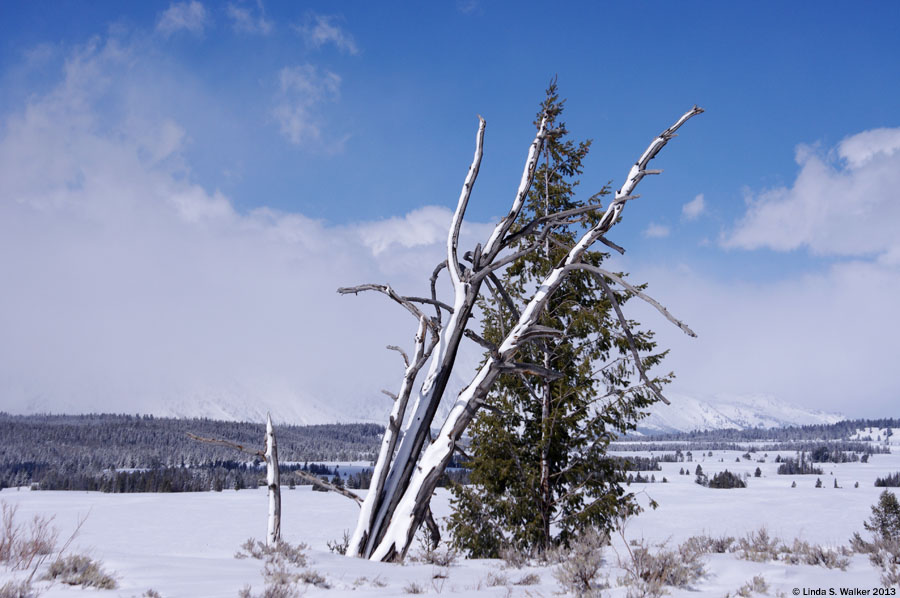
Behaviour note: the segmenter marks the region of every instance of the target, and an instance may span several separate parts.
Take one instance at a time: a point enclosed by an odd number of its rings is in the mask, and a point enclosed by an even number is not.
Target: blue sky
[[[437,3],[114,2],[2,3],[0,20],[0,271],[9,283],[0,303],[7,334],[0,344],[8,409],[109,408],[122,393],[148,388],[134,408],[152,408],[152,397],[240,395],[266,378],[271,397],[367,395],[396,378],[393,360],[369,357],[406,323],[384,312],[359,341],[348,340],[377,304],[335,299],[333,287],[364,280],[395,280],[413,290],[440,250],[442,230],[470,160],[478,113],[487,119],[485,158],[469,213],[473,243],[485,223],[508,209],[533,131],[532,120],[550,77],[558,76],[570,132],[595,141],[580,188],[588,196],[610,180],[615,187],[652,137],[695,103],[706,108],[658,158],[664,174],[646,182],[613,237],[629,251],[620,264],[693,325],[701,338],[688,344],[648,313],[638,312],[673,350],[668,364],[680,376],[671,391],[706,398],[770,394],[801,405],[864,415],[888,414],[900,389],[887,358],[900,331],[892,300],[900,288],[900,211],[896,189],[900,160],[900,9],[897,3],[570,3],[565,5],[469,1]],[[338,356],[349,350],[366,372],[351,383],[331,384]],[[316,349],[296,347],[296,335],[314,331]]]

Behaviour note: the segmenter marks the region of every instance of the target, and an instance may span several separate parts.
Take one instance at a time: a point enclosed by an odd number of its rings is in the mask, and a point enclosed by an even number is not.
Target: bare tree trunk
[[[271,416],[267,414],[264,451],[256,450],[228,440],[202,437],[190,433],[186,435],[196,441],[228,447],[256,457],[262,458],[266,464],[267,480],[268,515],[267,520],[267,545],[273,545],[280,541],[281,533],[281,495],[280,472],[277,451],[277,443]],[[334,485],[306,472],[296,470],[295,474],[313,483],[343,495],[361,504],[360,497],[346,489]]]
[[[540,463],[540,507],[542,519],[542,526],[543,536],[542,541],[544,550],[549,550],[550,546],[550,530],[551,508],[550,467],[549,456],[551,429],[550,414],[551,386],[549,381],[544,382],[542,396],[542,417],[541,421],[542,433],[542,441]],[[545,350],[545,367],[549,370],[549,359]]]
[[[618,246],[603,237],[618,221],[626,203],[637,196],[631,194],[644,175],[659,173],[645,168],[683,123],[703,110],[695,107],[654,140],[631,169],[625,183],[600,218],[569,251],[565,259],[551,270],[518,317],[518,321],[499,346],[493,346],[466,327],[484,280],[489,277],[498,294],[508,297],[494,273],[531,251],[539,250],[555,227],[567,226],[590,210],[602,210],[600,204],[542,216],[511,233],[529,191],[547,132],[544,117],[529,151],[518,190],[508,214],[498,223],[483,247],[479,244],[463,257],[472,265],[464,266],[458,257],[458,238],[466,207],[480,166],[485,122],[480,117],[474,156],[448,234],[446,262],[436,268],[431,280],[432,299],[400,296],[387,285],[366,285],[338,290],[343,294],[376,289],[399,303],[419,319],[415,364],[408,363],[376,464],[373,485],[363,507],[348,553],[377,560],[389,560],[406,555],[415,533],[429,514],[429,501],[464,432],[500,373],[525,371],[552,378],[555,374],[549,367],[516,363],[513,358],[524,344],[560,333],[539,325],[541,314],[552,295],[575,268],[582,267],[581,258],[596,241],[618,249]],[[424,446],[453,367],[458,348],[464,335],[487,347],[489,354],[469,385],[458,395],[436,438]],[[430,367],[401,433],[398,428],[406,408],[406,397],[430,354]],[[452,306],[437,300],[434,281],[446,266],[453,288]],[[647,388],[665,401],[637,359],[636,365]],[[434,305],[438,316],[427,320],[416,304]],[[526,247],[500,254],[524,238]],[[420,339],[426,326],[433,339],[429,344]],[[544,401],[552,400],[549,388],[545,388]],[[448,312],[447,323],[442,323],[443,310]],[[549,403],[544,410],[549,414]]]
[[[542,518],[543,546],[545,552],[551,548],[550,543],[551,494],[550,483],[550,457],[549,453],[552,433],[550,417],[551,409],[551,381],[545,379],[542,388],[541,438],[540,475],[540,510]],[[550,194],[549,155],[545,159],[544,182],[545,197],[544,195],[545,214],[550,214]],[[544,368],[549,371],[551,367],[551,358],[548,344],[545,341],[542,352]],[[549,261],[550,257],[550,241],[549,236],[544,240],[543,250],[544,254]]]
[[[281,529],[281,505],[280,474],[277,451],[277,442],[270,415],[267,413],[265,460],[267,469],[268,509],[267,545],[273,546],[280,541]]]

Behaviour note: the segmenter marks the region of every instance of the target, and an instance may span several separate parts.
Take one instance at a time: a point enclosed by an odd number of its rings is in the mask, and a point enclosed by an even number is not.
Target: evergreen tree
[[[600,283],[587,272],[576,270],[550,300],[540,324],[562,334],[540,338],[519,353],[516,361],[533,365],[535,372],[502,374],[471,427],[470,486],[453,486],[453,514],[448,523],[457,547],[474,557],[496,557],[504,545],[523,550],[544,550],[568,541],[588,528],[611,529],[617,517],[637,511],[636,501],[621,487],[626,480],[621,463],[605,457],[608,443],[633,428],[655,398],[645,387],[635,384],[635,367],[623,329]],[[550,134],[546,142],[544,155],[516,227],[520,230],[528,223],[545,215],[597,203],[607,188],[583,202],[575,198],[575,190],[591,141],[572,141],[561,118],[564,104],[552,82],[539,114],[548,114]],[[579,228],[597,221],[593,211],[574,215],[570,229],[557,229],[542,242],[540,249],[514,261],[500,277],[505,292],[488,280],[490,295],[481,302],[483,338],[496,345],[517,318],[523,302],[577,240]],[[651,332],[633,331],[633,340],[647,369],[660,361],[663,354],[649,354],[654,347]],[[598,266],[607,254],[589,251],[584,261]],[[510,247],[513,252],[534,241],[523,236],[519,246]],[[619,305],[629,298],[625,293],[615,295]]]
[[[746,484],[739,476],[727,470],[716,474],[705,485],[711,488],[727,489],[738,488],[745,488]]]
[[[900,540],[900,503],[895,495],[885,489],[880,496],[878,504],[871,507],[872,511],[872,515],[868,521],[864,523],[865,529],[872,532],[885,541],[896,541]]]

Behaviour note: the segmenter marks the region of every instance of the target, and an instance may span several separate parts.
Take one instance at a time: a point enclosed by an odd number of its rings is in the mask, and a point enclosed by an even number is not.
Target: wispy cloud
[[[246,3],[229,3],[225,11],[232,22],[232,26],[234,30],[242,33],[265,35],[269,35],[273,29],[273,25],[272,21],[266,18],[265,8],[261,0],[257,0],[255,9],[248,7]]]
[[[461,13],[466,15],[470,15],[477,12],[481,12],[481,5],[479,0],[457,0],[456,3],[457,10]]]
[[[310,64],[282,68],[279,74],[279,100],[274,110],[274,116],[278,123],[282,134],[294,145],[321,145],[326,141],[322,129],[325,120],[321,113],[322,106],[337,100],[340,96],[341,77],[331,71],[323,70]]]
[[[682,207],[682,217],[684,220],[691,221],[695,220],[704,213],[706,208],[704,196],[703,194],[698,194],[694,199],[686,203]]]
[[[645,238],[664,238],[670,235],[670,228],[664,225],[651,222],[642,233]]]
[[[723,236],[721,242],[724,247],[751,249],[764,247],[780,251],[806,248],[814,254],[836,256],[878,256],[884,261],[900,264],[900,237],[897,233],[900,216],[900,204],[897,200],[897,191],[900,187],[900,128],[883,128],[863,132],[844,139],[830,152],[822,154],[805,145],[797,149],[795,158],[801,169],[791,187],[780,187],[749,196],[746,212],[730,232]]]
[[[206,9],[202,3],[196,0],[188,2],[173,3],[159,15],[156,28],[162,34],[167,36],[183,30],[196,35],[202,35],[209,21],[209,17]]]
[[[310,15],[304,24],[293,26],[303,37],[308,46],[317,49],[327,44],[332,44],[342,52],[353,55],[359,54],[359,49],[352,35],[341,28],[336,24],[337,17],[322,15]]]

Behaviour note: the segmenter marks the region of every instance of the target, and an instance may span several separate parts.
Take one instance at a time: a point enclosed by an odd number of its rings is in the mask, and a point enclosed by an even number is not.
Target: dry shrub
[[[777,560],[779,556],[778,539],[771,537],[765,528],[762,527],[758,530],[750,533],[746,536],[738,540],[737,546],[732,549],[732,552],[738,552],[739,558],[756,562],[766,562],[772,560]]]
[[[609,543],[609,537],[592,528],[585,532],[570,544],[570,549],[568,555],[552,573],[565,591],[580,597],[599,596],[600,585],[596,582],[603,562],[602,554],[604,549]]]
[[[665,586],[688,587],[705,573],[702,561],[703,552],[697,542],[689,540],[671,551],[661,546],[655,555],[643,542],[632,542],[633,546],[628,547],[630,559],[623,561],[620,557],[619,566],[626,571],[625,576],[619,579],[619,583],[628,586],[627,596],[631,598],[642,597],[657,597],[663,595]]]
[[[766,562],[772,560],[780,560],[792,565],[804,564],[836,569],[845,570],[849,564],[848,554],[846,550],[828,548],[797,539],[789,546],[783,543],[777,538],[770,536],[765,528],[761,528],[755,532],[752,532],[738,541],[736,547],[732,547],[732,552],[737,552],[740,558],[757,562]]]
[[[458,553],[453,549],[443,544],[442,546],[419,553],[418,558],[421,562],[434,565],[440,567],[448,568],[456,563],[458,559]]]
[[[341,540],[328,540],[326,543],[330,551],[345,556],[349,546],[350,538],[349,530],[344,529]]]
[[[403,588],[404,592],[408,594],[421,594],[425,593],[424,587],[417,583],[411,581]]]
[[[819,545],[811,545],[807,542],[796,539],[791,547],[781,546],[782,558],[783,561],[791,564],[805,564],[822,566],[831,569],[838,569],[845,571],[850,562],[846,554],[838,550],[826,548]]]
[[[0,503],[0,561],[12,570],[28,569],[36,562],[40,562],[54,551],[58,535],[57,530],[51,526],[53,518],[35,515],[29,526],[23,526],[16,523],[17,506],[10,506],[5,503]]]
[[[306,557],[303,551],[307,549],[307,545],[300,543],[295,546],[285,541],[280,541],[271,546],[267,545],[260,541],[249,538],[241,547],[243,552],[239,551],[234,556],[240,559],[249,557],[269,562],[278,561],[283,561],[298,567],[305,567],[307,563]]]
[[[23,581],[10,581],[0,587],[0,598],[36,598],[38,595],[28,579]]]
[[[50,566],[41,580],[56,581],[69,585],[79,585],[85,587],[93,587],[101,589],[115,589],[117,584],[114,578],[103,570],[99,563],[84,555],[72,555],[56,559]]]
[[[761,576],[757,575],[743,585],[735,592],[735,596],[738,596],[742,598],[748,598],[753,594],[767,594],[769,587],[765,579]],[[724,598],[731,598],[731,594],[727,593]]]
[[[487,575],[484,579],[483,584],[488,587],[492,587],[505,586],[510,584],[509,579],[505,574],[491,571]]]
[[[690,551],[700,553],[712,553],[719,554],[729,552],[735,541],[735,537],[723,536],[718,538],[702,535],[688,538],[681,546]]]
[[[541,579],[537,574],[533,573],[528,573],[521,578],[513,582],[513,585],[521,586],[536,585],[540,583]]]
[[[324,589],[329,589],[330,587],[325,577],[316,571],[311,569],[304,569],[299,574],[300,581]]]
[[[322,588],[330,588],[324,576],[313,570],[306,569],[307,559],[304,551],[308,547],[302,543],[295,545],[282,541],[269,545],[251,538],[246,541],[235,555],[235,558],[256,558],[264,561],[263,576],[265,586],[258,598],[294,598],[301,596],[301,592],[298,586],[300,582]],[[250,586],[245,586],[239,593],[239,598],[257,598],[252,593]],[[299,571],[292,570],[290,566],[303,569]]]
[[[267,584],[264,588],[263,593],[256,596],[253,595],[249,585],[240,590],[238,594],[238,598],[300,598],[301,594],[295,586],[287,585],[283,585]]]
[[[520,569],[529,562],[529,558],[526,553],[512,546],[504,546],[499,551],[499,556],[505,562],[506,567]]]

